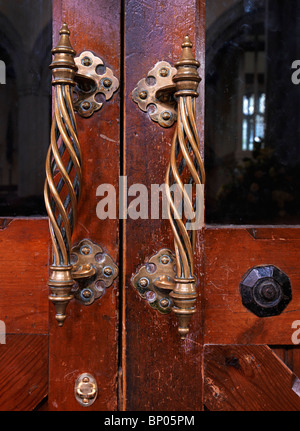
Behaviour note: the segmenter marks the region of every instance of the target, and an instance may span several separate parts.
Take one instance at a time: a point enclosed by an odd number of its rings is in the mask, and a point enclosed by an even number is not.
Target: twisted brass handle
[[[77,217],[77,208],[82,186],[82,159],[80,146],[78,140],[74,110],[83,117],[89,117],[102,107],[102,103],[94,103],[95,94],[102,93],[108,101],[117,90],[119,81],[108,67],[103,75],[98,75],[95,70],[99,64],[104,65],[103,61],[89,51],[84,51],[77,59],[69,39],[70,32],[67,25],[63,24],[60,33],[60,39],[57,47],[52,50],[54,57],[50,67],[53,75],[54,97],[54,112],[51,129],[51,141],[46,160],[46,179],[44,189],[45,204],[49,218],[49,226],[52,245],[52,260],[48,284],[50,288],[49,298],[55,305],[58,324],[62,326],[66,317],[66,307],[74,295],[83,304],[88,305],[101,296],[101,291],[97,285],[101,283],[106,287],[111,286],[118,273],[118,269],[111,257],[104,252],[101,246],[87,239],[83,240],[71,249],[71,240]],[[75,85],[78,99],[80,104],[73,102],[73,89]],[[101,261],[96,260],[99,253],[103,256]]]
[[[195,284],[196,280],[194,274],[194,257],[196,234],[196,230],[188,230],[188,225],[194,223],[196,218],[195,211],[196,203],[195,190],[190,194],[186,192],[185,185],[189,183],[192,187],[204,185],[205,179],[204,165],[200,153],[200,146],[195,117],[195,99],[198,95],[197,90],[200,79],[197,70],[200,64],[195,59],[192,52],[192,43],[187,35],[182,45],[183,50],[180,60],[174,64],[178,71],[173,78],[176,88],[175,96],[177,100],[178,107],[177,122],[171,148],[170,162],[168,166],[165,179],[167,194],[169,202],[169,218],[174,237],[176,264],[176,274],[173,289],[170,294],[174,303],[173,309],[179,320],[179,326],[178,331],[183,339],[189,331],[188,326],[191,316],[196,311],[195,304],[197,294]],[[176,205],[173,186],[177,186],[181,192],[184,199],[184,203],[187,208],[188,215],[182,218]]]
[[[174,237],[175,253],[167,249],[162,249],[150,258],[147,263],[139,268],[132,279],[132,283],[140,296],[148,302],[150,306],[165,315],[173,309],[179,320],[178,330],[181,338],[185,339],[189,329],[189,324],[191,317],[196,311],[196,278],[194,274],[194,257],[196,237],[196,230],[202,228],[204,221],[204,191],[205,173],[204,166],[200,151],[200,145],[195,116],[196,105],[195,100],[198,95],[197,89],[201,79],[197,71],[200,64],[195,59],[192,52],[192,43],[187,35],[182,43],[182,54],[180,60],[175,63],[175,70],[168,62],[158,62],[148,75],[157,77],[156,83],[149,93],[146,80],[142,78],[132,93],[133,100],[143,110],[152,103],[158,105],[162,102],[158,110],[171,115],[172,121],[167,123],[151,118],[165,128],[177,121],[171,147],[170,159],[165,176],[165,188],[168,201],[168,216]],[[154,265],[155,271],[149,271],[149,264]],[[181,209],[184,202],[184,213]]]
[[[55,89],[54,102],[54,113],[51,130],[51,140],[46,161],[46,178],[44,190],[45,203],[49,219],[49,227],[53,250],[52,264],[50,268],[49,286],[51,292],[49,298],[54,304],[56,308],[56,319],[61,327],[66,317],[65,312],[68,302],[74,297],[70,292],[74,282],[70,257],[71,238],[77,215],[77,206],[81,190],[82,179],[81,168],[81,153],[76,130],[76,122],[73,107],[71,90],[75,83],[74,79],[77,69],[74,61],[75,53],[71,46],[69,39],[70,33],[66,24],[62,25],[60,32],[60,39],[57,47],[53,49],[54,58],[51,67],[53,75],[53,85]]]

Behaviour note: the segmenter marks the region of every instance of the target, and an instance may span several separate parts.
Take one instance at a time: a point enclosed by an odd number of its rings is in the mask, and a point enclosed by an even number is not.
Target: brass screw
[[[169,305],[169,301],[166,299],[162,299],[160,302],[161,306],[164,308],[165,308]]]
[[[146,287],[148,284],[148,280],[146,278],[142,278],[141,280],[140,278],[139,285],[142,287]]]
[[[145,100],[147,97],[147,92],[143,90],[143,92],[142,90],[139,94],[140,99]]]
[[[91,59],[88,57],[84,57],[82,60],[82,64],[85,66],[90,66],[92,63]]]
[[[82,108],[86,110],[88,110],[90,107],[90,103],[88,102],[83,102],[81,105]]]
[[[83,403],[87,404],[88,403],[88,399],[87,398],[83,398],[82,402],[83,400]]]
[[[105,88],[109,88],[112,84],[112,81],[109,79],[107,78],[103,80],[103,85]]]
[[[164,77],[168,76],[169,72],[170,71],[166,68],[164,68],[160,69],[160,73],[159,71],[160,76]]]
[[[170,260],[169,259],[167,256],[162,256],[161,259],[161,263],[165,265],[169,263]]]
[[[162,114],[162,118],[167,121],[168,120],[171,118],[171,115],[168,111],[164,111]]]
[[[81,253],[85,255],[91,254],[90,253],[90,248],[87,246],[83,246],[81,250]]]
[[[91,292],[87,289],[83,291],[82,294],[85,298],[89,298],[91,296]]]
[[[84,377],[83,380],[84,383],[88,383],[89,382],[89,378],[88,377]]]
[[[113,272],[111,268],[109,267],[105,267],[103,271],[103,273],[107,276],[108,276],[112,275],[112,271]]]

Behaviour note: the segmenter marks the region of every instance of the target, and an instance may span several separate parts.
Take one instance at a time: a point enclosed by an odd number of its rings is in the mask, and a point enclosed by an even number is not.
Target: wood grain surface
[[[149,305],[139,297],[131,284],[131,277],[146,260],[163,248],[173,248],[173,240],[168,220],[155,219],[140,220],[132,220],[128,218],[124,226],[123,242],[124,246],[123,317],[123,343],[122,347],[123,383],[124,396],[122,408],[129,410],[198,410],[202,408],[201,389],[202,335],[200,301],[199,297],[197,314],[193,316],[190,334],[184,343],[178,335],[176,317],[172,314],[164,316],[151,309]],[[128,178],[128,188],[133,184],[142,184],[147,187],[150,195],[151,184],[163,184],[174,128],[165,129],[150,120],[147,114],[141,112],[131,99],[131,93],[140,79],[144,78],[157,62],[164,60],[173,64],[180,57],[183,38],[188,34],[194,44],[194,51],[201,64],[200,74],[203,78],[204,56],[204,2],[163,0],[148,1],[129,0],[125,1],[125,38],[124,57],[125,65],[124,171]],[[202,144],[203,118],[203,82],[199,86],[200,96],[198,100],[197,123]],[[201,235],[199,231],[195,270],[200,280],[202,250]],[[200,293],[201,284],[198,287]]]
[[[23,218],[16,218],[14,219],[1,219],[0,236],[0,272],[1,276],[0,291],[0,320],[4,321],[7,333],[48,333],[48,288],[47,284],[48,272],[49,244],[48,221],[45,219]]]
[[[37,407],[45,398],[48,392],[48,335],[17,334],[11,335],[6,335],[6,344],[0,344],[0,411],[30,411]]]
[[[204,336],[205,344],[211,343],[216,344],[276,344],[287,345],[292,344],[291,336],[294,330],[291,328],[292,322],[299,319],[300,301],[300,276],[298,263],[300,256],[300,233],[298,228],[270,227],[248,227],[227,227],[205,227],[205,271],[204,282],[205,286],[203,302],[204,312]],[[271,264],[277,266],[290,278],[292,289],[292,300],[280,315],[263,318],[258,317],[246,309],[242,303],[239,289],[239,285],[245,273],[254,266]]]
[[[99,395],[89,410],[117,410],[118,360],[118,279],[113,286],[107,289],[103,297],[89,306],[81,305],[79,301],[73,299],[67,309],[67,318],[63,327],[58,327],[54,317],[54,307],[51,306],[50,326],[49,381],[49,410],[84,410],[74,398],[74,385],[77,378],[83,372],[91,373],[95,378],[99,387]],[[105,183],[112,184],[118,189],[120,150],[120,112],[119,93],[116,93],[110,101],[105,103],[101,110],[89,118],[81,118],[76,114],[79,140],[82,149],[83,171],[83,187],[78,209],[79,218],[73,236],[74,243],[86,238],[100,245],[114,260],[119,265],[119,247],[118,220],[98,220],[96,213],[96,208],[99,198],[95,195],[99,185]],[[55,0],[53,4],[54,24],[54,47],[57,42],[59,30],[63,22],[67,23],[71,32],[70,41],[78,55],[83,51],[87,50],[102,58],[106,65],[113,70],[115,75],[120,80],[120,1],[90,0],[83,1],[63,0]]]
[[[206,409],[214,411],[300,411],[300,396],[292,389],[298,378],[279,358],[267,345],[206,345],[204,352],[204,402]]]

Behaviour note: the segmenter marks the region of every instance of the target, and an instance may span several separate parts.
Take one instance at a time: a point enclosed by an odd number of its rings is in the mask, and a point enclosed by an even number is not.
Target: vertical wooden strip
[[[127,217],[125,234],[126,254],[126,283],[123,287],[124,305],[124,318],[123,347],[124,356],[123,363],[124,400],[123,408],[129,410],[197,410],[202,408],[201,385],[202,338],[201,315],[201,304],[199,299],[197,314],[193,316],[189,338],[183,342],[178,335],[176,318],[173,314],[165,316],[160,315],[138,296],[131,285],[130,279],[139,265],[143,264],[149,257],[165,247],[173,248],[173,240],[168,220],[151,220],[150,205],[148,219],[133,220]],[[203,42],[199,43],[198,39],[204,39],[204,2],[182,0],[152,1],[126,0],[125,5],[125,128],[124,136],[126,156],[124,164],[129,187],[134,184],[144,184],[147,188],[150,203],[151,184],[161,185],[164,180],[174,128],[164,129],[149,119],[148,115],[140,111],[131,99],[131,93],[139,80],[146,76],[148,71],[159,61],[165,60],[173,64],[180,56],[182,42],[185,35],[189,35],[197,50],[199,61],[204,64]],[[201,247],[198,242],[196,258],[196,273],[201,280]],[[203,126],[203,109],[197,115],[200,136]],[[201,83],[199,103],[203,107],[203,88]]]
[[[54,310],[51,306],[50,329],[50,346],[49,409],[54,410],[86,410],[77,403],[74,396],[74,385],[77,378],[83,372],[91,373],[97,381],[100,395],[88,410],[117,410],[118,346],[118,280],[101,297],[89,306],[82,305],[76,300],[71,301],[67,309],[67,318],[63,327],[59,328],[54,318]],[[99,185],[106,183],[113,185],[118,193],[119,162],[120,156],[120,129],[119,124],[120,112],[119,93],[116,93],[110,101],[104,103],[102,109],[89,118],[81,118],[76,114],[79,141],[82,149],[83,171],[83,187],[78,209],[78,220],[73,237],[74,243],[86,238],[102,246],[118,265],[118,219],[98,220],[96,213],[97,204],[100,198],[95,195]],[[60,25],[65,21],[68,25],[71,33],[70,40],[78,55],[83,51],[87,50],[102,58],[107,67],[111,68],[117,78],[120,78],[120,1],[90,0],[83,1],[77,0],[54,0],[54,46],[57,41]]]

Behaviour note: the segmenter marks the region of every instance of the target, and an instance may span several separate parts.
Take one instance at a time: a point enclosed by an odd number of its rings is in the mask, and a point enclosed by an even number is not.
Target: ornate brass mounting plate
[[[163,314],[171,313],[173,301],[169,294],[172,290],[174,285],[175,270],[174,268],[176,263],[174,254],[168,249],[161,249],[157,254],[153,255],[145,265],[141,266],[137,272],[132,278],[132,284],[142,298],[146,300],[151,307]]]
[[[160,61],[148,73],[146,78],[141,79],[132,93],[132,99],[142,111],[147,112],[152,120],[156,122],[163,127],[171,127],[177,119],[177,104],[174,95],[175,87],[172,78],[177,72],[176,68],[172,67],[167,61]]]
[[[104,104],[96,100],[96,96],[100,94],[104,95],[105,100],[110,100],[119,87],[119,82],[110,68],[104,66],[104,61],[89,51],[85,51],[80,54],[80,56],[74,59],[78,70],[75,77],[76,85],[73,91],[74,101],[73,99],[74,110],[77,111],[80,116],[85,117],[90,117],[95,112],[101,109]],[[103,74],[97,73],[100,67],[103,69]]]
[[[105,289],[111,285],[118,274],[118,268],[110,256],[106,254],[100,246],[86,239],[85,239],[71,249],[71,262],[73,266],[72,272],[72,276],[76,283],[72,290],[75,298],[85,305],[91,305],[96,299],[101,297],[105,293]]]

